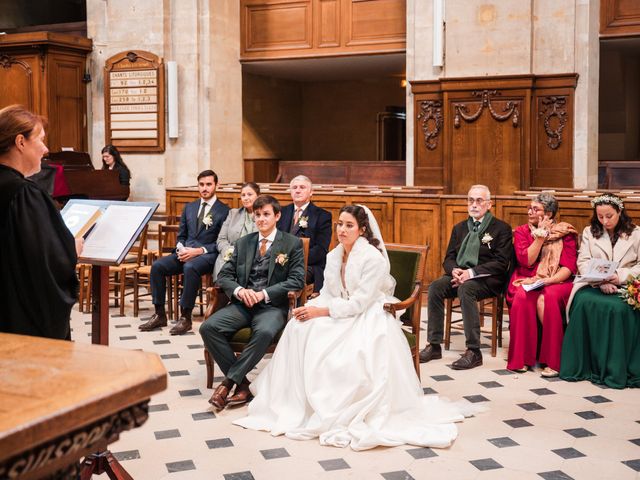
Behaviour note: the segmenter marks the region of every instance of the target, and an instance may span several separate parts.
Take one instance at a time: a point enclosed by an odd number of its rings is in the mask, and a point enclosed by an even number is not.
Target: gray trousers
[[[287,312],[274,306],[262,303],[250,308],[241,303],[234,302],[216,312],[203,323],[199,330],[206,348],[227,378],[238,384],[242,382],[248,372],[252,370],[263,357],[276,336],[285,325]],[[252,334],[248,343],[242,352],[237,358],[229,342],[236,332],[249,326],[252,330]]]
[[[473,280],[468,280],[457,288],[453,288],[451,284],[452,276],[444,275],[430,284],[428,291],[428,343],[433,344],[441,344],[443,340],[444,322],[444,299],[459,297],[461,308],[467,349],[480,349],[480,325],[477,301],[495,295],[483,279]]]

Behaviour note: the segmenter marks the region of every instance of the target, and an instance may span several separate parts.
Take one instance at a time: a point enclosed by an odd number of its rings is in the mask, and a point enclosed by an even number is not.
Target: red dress
[[[554,370],[559,371],[564,329],[565,310],[573,285],[571,277],[564,282],[547,286],[527,292],[521,287],[512,285],[516,279],[534,277],[540,258],[531,267],[527,267],[527,250],[534,240],[527,223],[516,228],[514,232],[514,245],[517,262],[516,268],[510,280],[507,292],[507,301],[509,305],[510,331],[510,340],[507,369],[514,370],[535,365],[538,342],[538,325],[536,307],[539,295],[544,294],[544,309],[542,331],[538,361],[545,364]],[[577,270],[576,237],[572,233],[563,237],[563,247],[559,263],[560,267],[567,267],[574,275]]]

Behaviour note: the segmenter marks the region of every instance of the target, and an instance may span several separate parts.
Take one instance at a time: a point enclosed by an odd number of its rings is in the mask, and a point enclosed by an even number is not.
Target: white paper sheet
[[[587,268],[585,273],[581,275],[577,275],[574,280],[574,283],[579,282],[597,282],[602,281],[616,273],[619,262],[610,261],[605,259],[592,258],[587,265]]]

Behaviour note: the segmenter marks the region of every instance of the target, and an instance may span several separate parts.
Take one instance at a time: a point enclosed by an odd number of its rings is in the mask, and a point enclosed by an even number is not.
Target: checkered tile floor
[[[422,383],[426,394],[438,394],[454,400],[462,398],[485,405],[488,411],[459,424],[459,437],[449,449],[434,449],[405,446],[360,452],[319,445],[317,441],[295,441],[233,426],[230,421],[245,414],[246,406],[215,414],[207,401],[212,392],[206,389],[202,342],[197,330],[200,319],[196,318],[194,333],[179,337],[170,336],[167,329],[146,333],[138,332],[139,318],[119,317],[112,308],[110,336],[112,346],[154,352],[161,356],[169,375],[168,389],[150,400],[150,419],[140,428],[122,434],[119,441],[111,445],[111,450],[136,480],[189,479],[259,480],[264,479],[382,479],[390,480],[503,478],[508,479],[640,479],[640,390],[616,390],[599,387],[587,382],[569,383],[557,379],[543,380],[536,371],[518,375],[505,370],[506,348],[493,359],[485,345],[483,366],[469,371],[454,371],[449,366],[464,349],[464,335],[454,331],[451,351],[444,352],[444,358],[422,365]],[[74,312],[72,318],[74,341],[90,342],[90,316]],[[503,345],[508,347],[508,330]],[[151,315],[148,309],[142,316]]]

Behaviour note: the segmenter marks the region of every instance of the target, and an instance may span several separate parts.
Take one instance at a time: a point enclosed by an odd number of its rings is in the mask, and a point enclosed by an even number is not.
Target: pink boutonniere
[[[288,261],[288,255],[285,253],[279,253],[276,257],[275,262],[281,266],[284,266]]]

